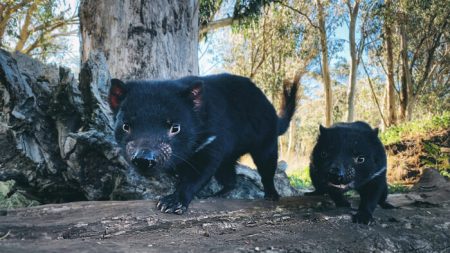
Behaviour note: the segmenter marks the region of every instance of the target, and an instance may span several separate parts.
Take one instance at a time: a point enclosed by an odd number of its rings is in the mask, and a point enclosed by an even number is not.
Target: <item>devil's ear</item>
[[[203,89],[203,81],[199,80],[197,80],[189,85],[186,91],[186,93],[190,101],[192,101],[194,108],[194,109],[198,110],[202,105],[203,101],[202,97]]]
[[[116,114],[118,110],[121,102],[122,102],[125,97],[126,92],[126,88],[125,83],[118,79],[111,79],[111,85],[108,98],[111,110]]]
[[[379,133],[379,128],[374,128],[373,131],[374,134],[377,138]]]
[[[324,135],[328,129],[322,125],[320,123],[319,127],[319,131],[320,135]]]

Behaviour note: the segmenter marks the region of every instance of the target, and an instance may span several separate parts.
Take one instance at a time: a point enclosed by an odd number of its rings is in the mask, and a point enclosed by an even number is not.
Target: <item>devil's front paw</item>
[[[180,215],[186,212],[188,207],[188,204],[183,204],[182,200],[181,199],[177,193],[175,193],[170,195],[163,197],[158,201],[157,205],[157,209],[165,213],[171,213]]]
[[[366,213],[362,212],[357,212],[356,214],[352,215],[352,219],[353,223],[363,224],[368,225],[372,223],[374,221],[371,214]]]

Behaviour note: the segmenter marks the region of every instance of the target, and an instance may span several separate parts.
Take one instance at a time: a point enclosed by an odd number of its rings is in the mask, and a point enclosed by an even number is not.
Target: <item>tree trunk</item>
[[[91,51],[96,50],[104,53],[112,77],[126,79],[155,79],[172,78],[198,74],[198,0],[192,0],[183,1],[169,0],[137,1],[128,0],[117,1],[82,0],[80,4],[80,16],[82,43],[82,62],[86,61]]]
[[[17,188],[25,190],[26,194],[44,203],[65,201],[103,199],[109,199],[118,188],[119,182],[125,181],[127,166],[120,157],[113,144],[111,119],[108,104],[101,100],[106,94],[109,76],[102,56],[94,55],[82,66],[79,85],[67,69],[48,66],[21,54],[12,55],[0,49],[0,91],[1,96],[0,129],[0,149],[5,151],[0,154],[0,181],[15,180]]]
[[[387,106],[388,116],[387,118],[389,126],[396,124],[396,117],[395,94],[394,71],[393,49],[392,40],[392,36],[391,23],[385,18],[384,25],[384,31],[385,35],[384,37],[386,49],[385,55],[387,68],[387,82],[386,86],[387,96]],[[389,12],[390,5],[390,1],[386,1],[386,7]]]
[[[412,107],[409,105],[412,101],[413,94],[412,91],[413,86],[412,85],[412,79],[408,59],[408,40],[406,32],[406,23],[407,21],[405,13],[402,13],[399,27],[400,33],[401,47],[402,69],[402,78],[401,97],[400,102],[401,100],[400,116],[402,121],[409,120],[411,119],[411,112],[407,109]]]
[[[320,35],[322,66],[322,76],[324,85],[325,99],[326,100],[325,117],[326,117],[325,124],[326,127],[330,127],[332,123],[332,96],[331,81],[329,69],[328,56],[327,35],[326,31],[325,18],[324,12],[322,4],[320,0],[316,0],[318,11],[319,31]]]
[[[347,95],[348,112],[347,113],[347,122],[352,122],[354,119],[354,101],[356,89],[356,85],[358,62],[358,58],[356,46],[355,32],[359,9],[359,1],[356,1],[354,7],[351,7],[350,2],[347,2],[349,9],[350,19],[349,36],[350,50],[351,62],[349,80]]]

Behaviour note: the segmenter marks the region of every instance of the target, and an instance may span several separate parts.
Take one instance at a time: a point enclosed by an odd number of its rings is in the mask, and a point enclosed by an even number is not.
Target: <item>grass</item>
[[[291,184],[294,188],[299,189],[311,188],[312,186],[311,180],[309,174],[309,168],[307,167],[302,170],[297,171],[289,175],[288,176]],[[389,184],[388,186],[388,190],[390,194],[395,193],[406,193],[410,191],[410,187],[402,184]],[[356,196],[356,192],[352,191],[346,193],[347,196],[352,197]]]
[[[424,149],[426,153],[421,159],[424,164],[429,167],[436,168],[440,173],[442,175],[445,177],[450,178],[450,155],[448,152],[444,152],[441,148],[441,147],[433,143],[429,142],[424,142]]]
[[[297,189],[301,189],[310,188],[312,185],[311,180],[309,174],[309,167],[307,167],[302,169],[293,171],[288,174],[288,177],[292,186]]]
[[[410,187],[402,184],[389,184],[388,186],[388,190],[389,194],[396,193],[406,193],[410,191]]]
[[[441,115],[434,116],[429,119],[412,121],[404,123],[388,128],[387,130],[380,134],[380,138],[384,145],[396,143],[407,137],[412,136],[425,135],[431,131],[435,131],[442,130],[450,128],[450,111],[446,111]]]
[[[10,197],[7,196],[9,192],[10,192],[14,185],[14,180],[9,180],[11,181],[0,181],[0,208],[3,209],[9,209],[25,207],[40,205],[37,201],[31,200],[27,198],[22,194],[18,192],[13,193]]]
[[[426,140],[426,137],[433,133],[448,129],[450,128],[450,111],[447,111],[442,114],[435,116],[429,119],[412,121],[397,125],[389,128],[384,132],[380,134],[380,138],[385,145],[388,145],[400,142],[405,139],[413,139],[418,138],[423,139],[423,147],[422,152],[418,158],[423,166],[437,169],[445,177],[450,178],[450,155],[446,149],[438,144],[434,143],[430,140]],[[400,155],[398,159],[404,159]]]

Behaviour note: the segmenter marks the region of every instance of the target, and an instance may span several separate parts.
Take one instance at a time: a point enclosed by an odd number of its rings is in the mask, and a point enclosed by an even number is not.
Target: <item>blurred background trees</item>
[[[75,48],[68,48],[66,43],[60,39],[78,34],[78,29],[74,25],[78,24],[78,18],[75,6],[66,5],[65,1],[61,0],[2,0],[0,3],[0,47],[13,51],[17,51],[29,55],[33,56],[42,60],[46,60],[55,55],[66,53],[70,50],[79,50]]]
[[[424,120],[450,111],[450,101],[449,70],[450,66],[449,38],[450,1],[403,1],[399,0],[381,1],[366,0],[330,1],[281,1],[261,1],[259,15],[244,24],[235,21],[227,23],[232,29],[213,32],[201,43],[210,45],[215,55],[222,54],[216,61],[217,67],[210,69],[201,69],[201,73],[208,74],[224,70],[253,78],[275,104],[279,103],[279,92],[284,78],[292,79],[296,73],[300,73],[302,88],[300,107],[289,133],[280,139],[280,148],[283,160],[295,157],[291,163],[300,163],[292,167],[306,167],[319,124],[328,125],[334,122],[363,120],[383,130],[407,122]],[[218,21],[224,17],[233,17],[219,12]],[[221,7],[226,14],[226,0]],[[224,51],[216,49],[221,47],[227,47]]]

